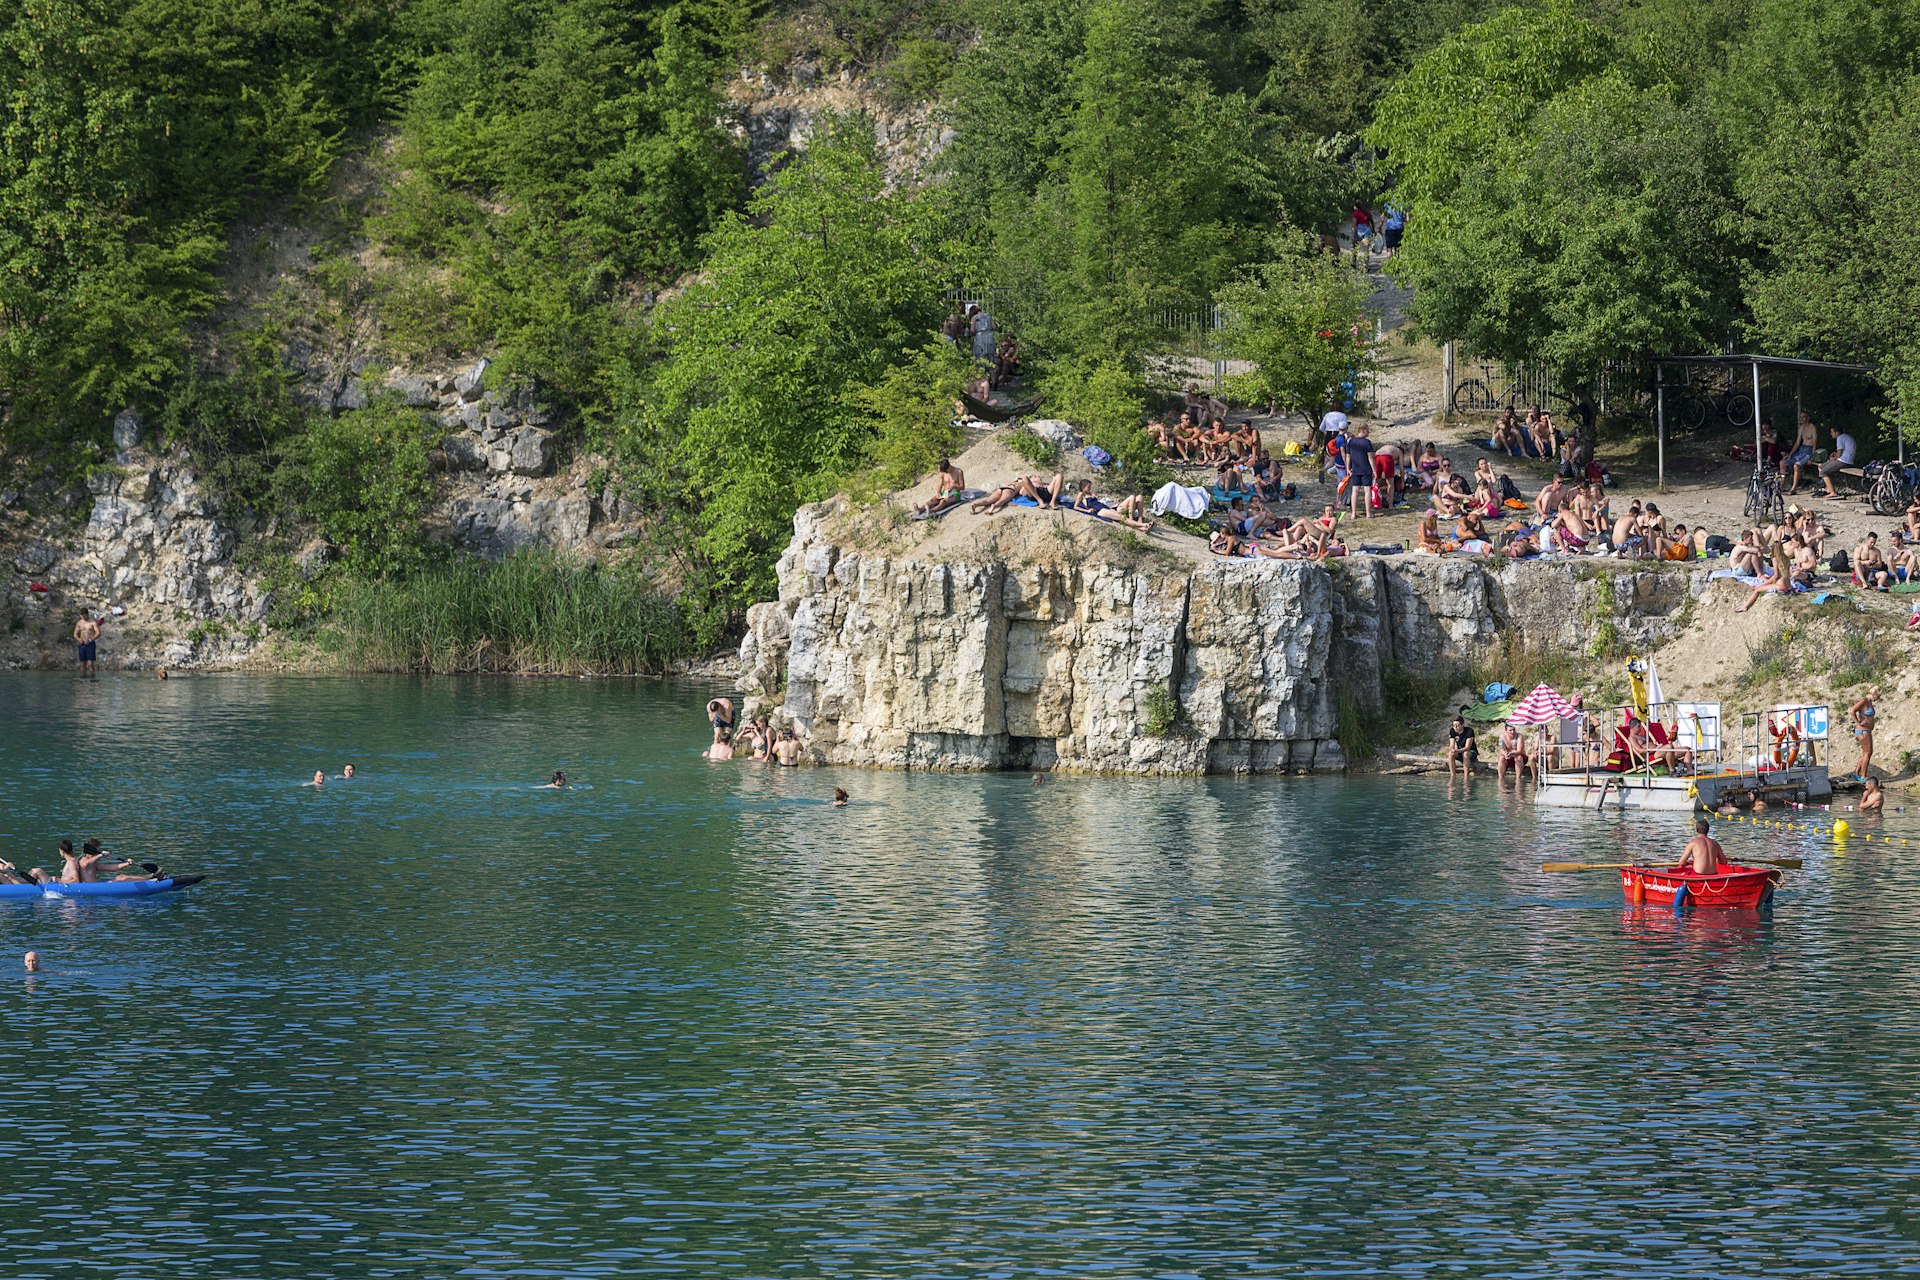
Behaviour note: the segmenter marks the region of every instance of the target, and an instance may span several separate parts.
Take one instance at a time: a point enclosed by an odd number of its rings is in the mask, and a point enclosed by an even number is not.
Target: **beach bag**
[[[1509,475],[1503,474],[1498,477],[1502,501],[1524,503],[1524,497]]]
[[[1494,682],[1485,687],[1482,701],[1489,704],[1509,699],[1515,691],[1515,686],[1506,683]]]
[[[1830,568],[1833,572],[1841,574],[1851,574],[1851,565],[1850,558],[1845,550],[1837,550],[1832,556],[1830,562]]]

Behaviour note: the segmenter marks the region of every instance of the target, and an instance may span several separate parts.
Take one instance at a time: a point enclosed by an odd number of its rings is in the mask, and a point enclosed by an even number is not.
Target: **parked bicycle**
[[[1890,461],[1870,462],[1865,469],[1869,483],[1867,503],[1878,514],[1891,517],[1903,516],[1920,485],[1920,464],[1904,466]]]
[[[1538,386],[1530,387],[1524,378],[1497,375],[1495,363],[1483,360],[1480,364],[1480,377],[1464,379],[1455,384],[1451,399],[1452,411],[1459,414],[1495,412],[1510,408],[1520,412],[1537,403],[1548,402],[1561,407],[1573,405],[1572,398],[1560,392]],[[1496,383],[1504,388],[1498,392],[1494,390]]]
[[[1780,479],[1777,469],[1758,460],[1748,486],[1744,512],[1748,519],[1757,522],[1777,522],[1785,517],[1785,495],[1780,486]]]
[[[1690,433],[1704,427],[1710,418],[1718,418],[1735,427],[1750,427],[1754,422],[1754,401],[1750,392],[1729,380],[1725,386],[1711,387],[1691,384],[1667,388],[1668,422],[1681,431]]]

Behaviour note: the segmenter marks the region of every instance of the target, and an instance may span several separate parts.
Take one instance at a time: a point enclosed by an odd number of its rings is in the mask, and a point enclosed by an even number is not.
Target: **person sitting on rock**
[[[914,507],[915,515],[931,515],[955,505],[959,502],[966,486],[964,473],[961,468],[946,458],[941,458],[935,476],[935,495]]]

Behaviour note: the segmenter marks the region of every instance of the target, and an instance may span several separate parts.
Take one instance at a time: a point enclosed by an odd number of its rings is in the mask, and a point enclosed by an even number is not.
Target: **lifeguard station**
[[[1578,723],[1564,720],[1557,741],[1538,743],[1535,755],[1538,781],[1535,803],[1556,807],[1691,811],[1697,807],[1716,808],[1731,797],[1757,796],[1770,802],[1821,801],[1832,795],[1828,774],[1829,708],[1823,704],[1779,705],[1765,711],[1740,713],[1729,739],[1721,704],[1714,702],[1653,702],[1644,715],[1631,705],[1616,706],[1602,716],[1583,716]]]

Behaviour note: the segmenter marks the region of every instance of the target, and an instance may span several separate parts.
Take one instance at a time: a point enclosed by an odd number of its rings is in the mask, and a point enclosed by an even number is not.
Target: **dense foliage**
[[[1411,213],[1401,272],[1423,329],[1491,356],[1544,357],[1571,371],[1622,355],[1748,346],[1869,363],[1920,417],[1920,235],[1909,212],[1920,192],[1920,2],[1605,0],[1240,0],[640,0],[15,0],[0,28],[0,451],[62,469],[97,458],[114,411],[131,403],[196,456],[223,504],[329,538],[352,574],[400,580],[449,571],[426,553],[432,428],[398,404],[327,413],[299,393],[296,343],[401,362],[491,356],[495,379],[537,381],[572,429],[615,454],[625,496],[653,516],[695,631],[709,639],[763,592],[795,506],[850,482],[898,484],[958,442],[947,411],[969,362],[933,332],[954,288],[973,289],[1020,346],[1033,387],[1141,480],[1153,467],[1140,422],[1159,392],[1147,375],[1218,306],[1224,347],[1256,364],[1236,392],[1304,414],[1360,364],[1356,279],[1312,248],[1358,198]],[[857,71],[894,104],[927,100],[952,139],[934,172],[899,182],[861,117],[828,120],[754,192],[722,82],[754,60],[810,77]],[[242,285],[288,223],[312,246],[272,298]]]
[[[1913,336],[1920,257],[1908,209],[1917,190],[1914,48],[1920,47],[1920,3],[1762,0],[1713,12],[1664,0],[1620,12],[1603,5],[1588,11],[1560,2],[1511,10],[1458,31],[1422,58],[1382,99],[1368,138],[1381,149],[1410,226],[1395,268],[1416,290],[1414,316],[1431,333],[1510,360],[1540,356],[1576,372],[1623,355],[1693,353],[1735,347],[1871,364],[1905,407],[1907,430],[1920,426],[1920,339]]]

